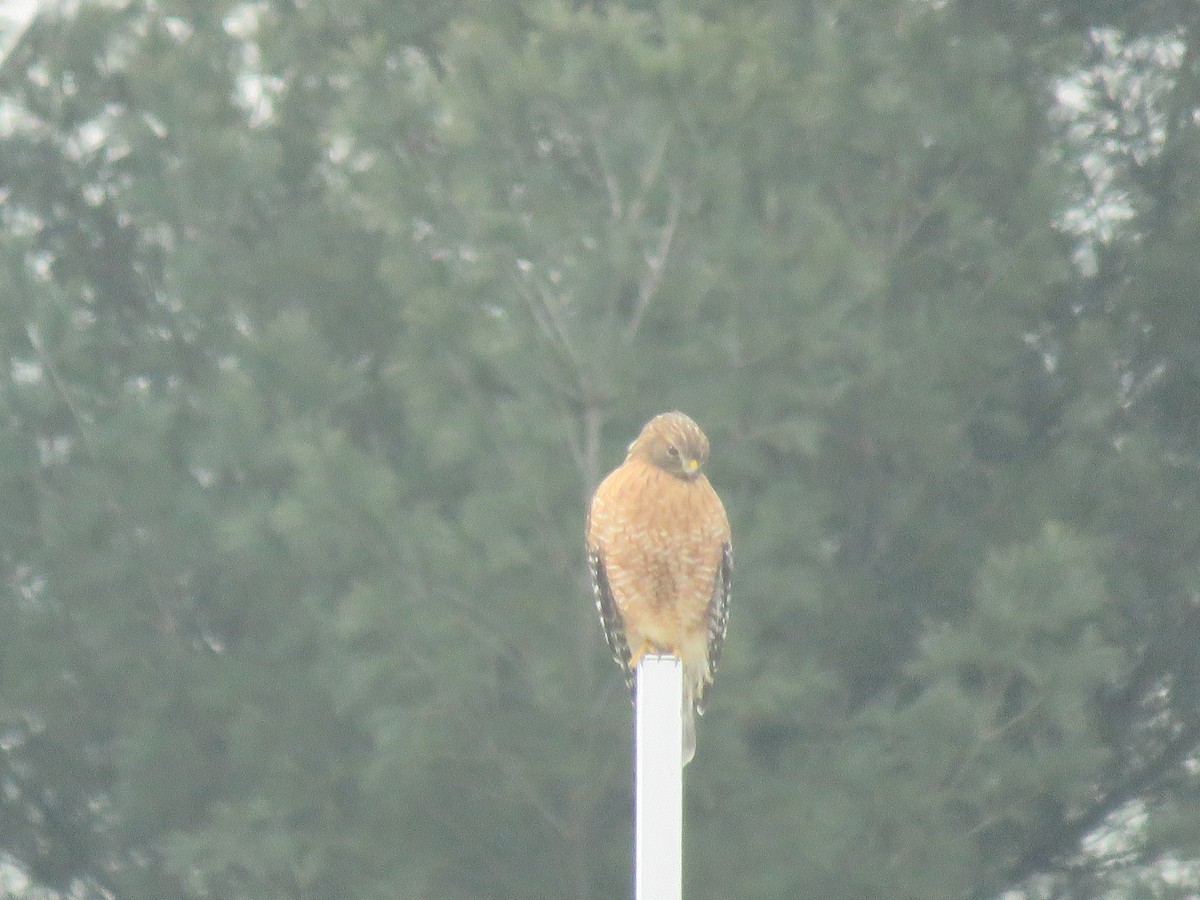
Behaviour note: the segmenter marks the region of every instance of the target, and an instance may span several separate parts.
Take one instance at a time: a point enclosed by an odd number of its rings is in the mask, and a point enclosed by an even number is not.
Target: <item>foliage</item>
[[[604,650],[582,579],[582,513],[589,491],[649,414],[682,407],[705,425],[715,446],[711,474],[732,516],[738,562],[731,636],[688,783],[688,897],[1059,897],[1182,891],[1200,847],[1193,757],[1200,739],[1197,621],[1196,277],[1196,11],[1168,0],[1134,23],[1112,3],[591,3],[185,3],[73,5],[41,14],[3,60],[0,174],[0,465],[4,627],[0,640],[0,845],[43,883],[130,897],[609,897],[627,890],[629,838],[629,703]],[[1130,211],[1114,234],[1065,213],[1106,195],[1080,163],[1103,139]],[[1114,107],[1065,118],[1053,96],[1072,72]]]

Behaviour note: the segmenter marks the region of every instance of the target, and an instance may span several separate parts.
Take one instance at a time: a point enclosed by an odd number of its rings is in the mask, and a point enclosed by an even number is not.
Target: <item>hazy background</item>
[[[680,407],[712,437],[711,476],[731,513],[737,564],[729,643],[687,783],[687,897],[953,900],[1196,897],[1200,837],[1200,125],[1200,6],[1191,0],[872,0],[620,3],[135,0],[8,6],[0,49],[0,896],[358,900],[614,898],[629,894],[631,709],[583,583],[582,526],[588,493],[650,414]]]

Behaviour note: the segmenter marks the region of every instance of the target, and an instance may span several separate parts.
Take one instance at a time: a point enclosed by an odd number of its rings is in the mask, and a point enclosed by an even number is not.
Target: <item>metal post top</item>
[[[635,750],[635,900],[680,900],[682,892],[682,822],[683,670],[681,661],[673,655],[644,655],[638,664],[636,678]]]

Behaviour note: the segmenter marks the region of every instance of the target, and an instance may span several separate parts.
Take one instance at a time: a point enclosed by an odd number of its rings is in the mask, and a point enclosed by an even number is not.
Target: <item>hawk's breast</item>
[[[729,539],[729,528],[722,504],[703,474],[692,480],[679,479],[649,463],[634,458],[615,470],[598,488],[592,505],[588,539],[589,546],[601,554],[614,600],[625,622],[631,645],[643,637],[663,649],[680,651],[707,633],[707,609],[712,597],[724,545]]]

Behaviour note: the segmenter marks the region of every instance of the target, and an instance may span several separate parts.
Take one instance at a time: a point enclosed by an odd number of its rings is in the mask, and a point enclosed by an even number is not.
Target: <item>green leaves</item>
[[[972,810],[967,829],[984,828],[994,819],[1003,818],[1007,828],[1036,828],[1039,822],[1023,810],[1085,804],[1110,757],[1096,726],[1096,701],[1128,673],[1124,652],[1101,635],[1111,601],[1095,564],[1096,549],[1069,528],[1050,522],[1036,542],[993,553],[980,569],[975,606],[962,621],[930,627],[920,643],[921,655],[907,668],[914,697],[900,706],[900,721],[914,724],[914,735],[942,734],[938,745],[918,751],[934,782],[952,787],[956,805]],[[992,864],[1005,864],[1002,854]]]
[[[17,109],[0,163],[0,347],[1,564],[0,711],[1,841],[50,882],[97,879],[127,897],[601,897],[628,889],[629,708],[585,589],[581,539],[587,495],[649,414],[680,407],[703,423],[714,443],[710,473],[733,519],[737,565],[730,637],[688,785],[689,897],[994,896],[1073,865],[1112,886],[1153,886],[1153,853],[1196,854],[1188,757],[1196,725],[1194,364],[1187,292],[1196,178],[1184,115],[1143,173],[1157,215],[1086,279],[1056,226],[1076,187],[1048,109],[1053,78],[1086,58],[1076,23],[1118,13],[1053,5],[1035,22],[968,3],[688,4],[451,3],[434,10],[353,0],[333,12],[310,5],[80,7],[31,29],[0,74],[0,90]],[[1103,826],[1123,833],[1145,868],[1116,875],[1083,841]]]

